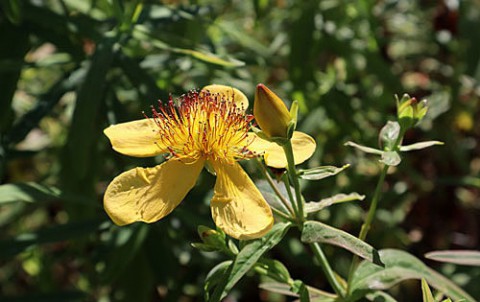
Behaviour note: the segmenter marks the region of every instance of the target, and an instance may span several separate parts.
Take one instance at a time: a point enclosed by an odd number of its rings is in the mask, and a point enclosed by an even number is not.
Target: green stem
[[[385,180],[389,167],[388,165],[384,165],[377,183],[367,215],[366,219],[362,225],[358,238],[364,242],[370,229],[373,221],[381,194],[381,190]],[[359,262],[359,256],[354,255],[349,271],[348,278],[348,286],[350,286],[351,280],[354,272]],[[398,148],[401,142],[406,131],[406,129],[401,129],[401,130],[391,150],[398,152]]]
[[[304,214],[304,207],[303,200],[301,196],[300,184],[299,181],[295,166],[293,149],[292,147],[291,140],[288,140],[286,144],[283,146],[285,154],[287,159],[288,167],[287,169],[292,179],[293,184],[295,192],[296,203],[298,211],[298,215],[297,218],[302,225],[305,219]]]
[[[271,207],[271,208],[274,213],[275,214],[293,223],[295,223],[294,217],[293,219],[290,215],[289,215],[273,207]]]
[[[272,178],[268,173],[265,167],[262,163],[260,159],[258,159],[254,162],[256,162],[262,174],[265,178],[274,192],[280,200],[286,211],[293,215],[294,213],[290,203],[288,201],[278,189]]]
[[[285,189],[288,195],[290,200],[290,204],[292,205],[294,214],[294,218],[297,219],[298,215],[298,210],[297,205],[294,198],[292,193],[288,174],[284,174],[282,177],[285,187]]]
[[[332,269],[319,243],[315,242],[310,244],[316,258],[319,262],[329,283],[337,294],[342,297],[345,297],[345,290],[341,285],[335,276],[335,274]]]
[[[370,229],[373,219],[375,215],[378,204],[379,199],[381,192],[382,187],[389,167],[390,166],[384,165],[376,186],[372,200],[366,219],[361,228],[360,234],[359,234],[358,238],[362,240],[365,240],[368,233]]]
[[[293,183],[295,194],[295,201],[292,201],[292,204],[296,204],[296,208],[298,212],[296,216],[297,221],[297,225],[301,232],[305,221],[304,208],[304,204],[303,202],[298,174],[295,167],[294,156],[291,140],[290,140],[283,146],[288,165],[287,169]],[[311,247],[328,281],[338,296],[345,297],[345,290],[338,281],[319,243],[312,243]],[[290,191],[289,185],[288,176],[284,178],[287,186],[287,191]]]

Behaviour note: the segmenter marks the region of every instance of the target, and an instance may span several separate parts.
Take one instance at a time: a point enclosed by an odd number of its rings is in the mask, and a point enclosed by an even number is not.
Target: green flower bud
[[[273,92],[264,85],[258,83],[255,95],[254,106],[254,115],[256,121],[264,133],[269,137],[288,138],[289,127],[292,123],[292,118],[284,102]]]
[[[207,227],[202,225],[198,226],[197,231],[200,237],[204,244],[203,246],[212,250],[223,250],[227,247],[226,246],[225,234],[216,230]]]
[[[419,101],[415,98],[410,97],[408,94],[404,94],[400,101],[397,96],[397,115],[400,126],[405,129],[410,128],[417,124],[426,114],[428,108],[426,105],[426,100]]]

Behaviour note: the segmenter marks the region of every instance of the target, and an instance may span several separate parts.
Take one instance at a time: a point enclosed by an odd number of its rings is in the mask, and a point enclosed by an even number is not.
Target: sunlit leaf
[[[409,145],[400,146],[400,151],[408,151],[419,150],[423,149],[436,145],[443,145],[444,143],[440,141],[426,141],[424,142],[416,143]]]
[[[365,296],[369,301],[374,301],[374,302],[378,301],[385,302],[397,302],[397,300],[393,298],[393,297],[386,293],[381,291],[375,291],[371,293],[370,293]]]
[[[361,151],[372,154],[382,155],[384,152],[381,150],[365,146],[349,141],[344,144],[346,146],[350,146],[358,149]]]
[[[311,243],[316,242],[325,243],[341,247],[365,259],[378,265],[383,265],[379,257],[377,250],[365,242],[346,232],[317,221],[307,221],[304,225],[301,238],[302,242]]]
[[[381,143],[381,148],[389,148],[386,150],[391,150],[391,149],[395,143],[399,135],[400,131],[400,124],[397,122],[392,121],[388,121],[386,125],[381,129],[379,136],[379,140]]]
[[[331,197],[323,199],[317,202],[309,202],[305,203],[305,212],[308,213],[313,213],[321,210],[334,204],[358,200],[362,200],[366,197],[355,192],[354,193],[346,194],[337,194]]]
[[[424,278],[421,279],[421,284],[422,292],[423,302],[435,302],[435,300],[431,291],[428,285],[428,284]]]
[[[387,151],[385,152],[383,152],[382,155],[380,162],[381,162],[388,166],[396,166],[401,163],[401,158],[397,151]]]
[[[255,270],[262,272],[264,276],[265,275],[275,280],[280,281],[287,283],[289,282],[291,278],[288,270],[283,263],[275,259],[270,259],[266,258],[259,260],[255,266]]]
[[[271,292],[281,294],[286,296],[295,297],[299,297],[298,293],[293,292],[292,287],[288,284],[276,282],[266,282],[259,285],[260,288]],[[324,302],[334,302],[337,297],[336,295],[316,288],[307,285],[306,287],[308,291],[311,301]]]
[[[436,251],[425,254],[425,257],[436,261],[451,263],[455,264],[475,266],[480,266],[480,251],[466,250],[445,250],[443,251]]]
[[[329,166],[323,166],[305,170],[300,170],[299,173],[300,178],[310,180],[319,180],[327,177],[336,175],[350,166],[349,164],[348,164],[341,167]]]
[[[455,300],[465,299],[467,301],[475,301],[472,297],[453,282],[427,266],[417,258],[410,254],[401,250],[388,249],[379,251],[381,261],[385,264],[384,268],[378,266],[364,260],[358,267],[352,277],[349,289],[349,294],[354,298],[362,297],[368,293],[377,290],[384,290],[388,289],[402,281],[412,279],[420,280],[423,278],[434,288]]]
[[[134,37],[140,40],[146,41],[156,47],[165,50],[170,51],[174,53],[188,55],[196,59],[209,63],[226,67],[237,67],[244,66],[245,63],[235,59],[231,58],[226,59],[218,56],[209,52],[196,49],[189,49],[183,48],[173,47],[155,37],[149,28],[143,25],[136,25],[133,32]]]
[[[36,183],[14,183],[10,184],[0,185],[0,206],[2,205],[19,202],[31,203],[46,202],[50,202],[58,200],[69,202],[80,203],[89,206],[94,206],[98,207],[99,205],[90,200],[77,195],[69,194],[64,193],[55,187],[47,186]]]
[[[231,266],[229,267],[227,275],[216,287],[210,301],[220,301],[233,287],[255,264],[262,255],[267,251],[280,242],[290,227],[291,223],[276,223],[270,232],[262,238],[250,241],[241,249]]]
[[[232,262],[233,261],[229,260],[220,263],[210,270],[210,271],[207,275],[204,285],[205,297],[205,301],[210,301],[210,293],[226,278],[231,270],[231,266]]]

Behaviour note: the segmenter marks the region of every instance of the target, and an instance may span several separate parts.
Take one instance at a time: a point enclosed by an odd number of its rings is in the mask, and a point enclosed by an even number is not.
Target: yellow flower
[[[160,105],[158,110],[153,109],[153,118],[124,123],[108,127],[104,132],[111,142],[114,149],[122,154],[139,157],[148,157],[166,153],[170,154],[167,161],[153,168],[137,168],[124,172],[112,180],[105,193],[104,204],[106,212],[118,226],[140,221],[151,223],[157,221],[170,213],[179,204],[194,185],[203,167],[208,164],[216,173],[217,178],[211,203],[211,214],[217,226],[230,236],[241,240],[258,238],[267,233],[273,224],[272,212],[262,195],[237,161],[251,158],[264,154],[266,161],[276,167],[286,167],[286,161],[280,146],[263,140],[248,131],[253,117],[245,113],[248,101],[244,94],[235,88],[219,85],[211,85],[204,88],[200,93],[192,92],[180,98],[178,104],[171,100],[168,104]],[[300,151],[296,159],[299,163],[307,159],[314,151],[303,151],[312,147],[305,148]],[[297,133],[297,139],[303,140]]]

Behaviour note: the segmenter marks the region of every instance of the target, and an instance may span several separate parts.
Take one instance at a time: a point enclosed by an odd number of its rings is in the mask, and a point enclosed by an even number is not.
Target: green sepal
[[[292,121],[295,125],[295,128],[298,120],[298,113],[299,107],[297,99],[296,101],[295,99],[292,103],[290,110],[290,114]]]
[[[212,252],[217,251],[217,249],[208,245],[204,243],[194,242],[196,243],[191,243],[191,246],[201,251],[206,252]]]
[[[210,249],[220,251],[224,251],[228,250],[226,244],[226,237],[224,233],[220,230],[215,230],[205,226],[201,225],[199,225],[197,229],[197,231],[200,237],[204,244],[203,248],[209,247],[208,248]]]
[[[289,138],[281,137],[270,137],[266,135],[263,131],[258,128],[252,126],[251,128],[254,133],[259,137],[262,139],[272,142],[279,144],[277,145],[284,146],[289,140]],[[290,130],[290,126],[289,124],[289,128]],[[293,136],[293,132],[292,130],[292,134]]]

